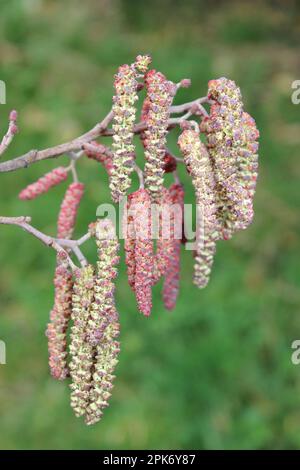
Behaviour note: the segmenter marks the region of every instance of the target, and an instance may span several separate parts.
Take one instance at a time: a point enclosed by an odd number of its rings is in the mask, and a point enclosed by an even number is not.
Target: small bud
[[[182,79],[180,82],[180,86],[183,88],[187,88],[191,86],[191,80],[189,79]]]
[[[16,110],[12,110],[9,115],[9,120],[12,121],[16,121],[18,117],[18,112]]]

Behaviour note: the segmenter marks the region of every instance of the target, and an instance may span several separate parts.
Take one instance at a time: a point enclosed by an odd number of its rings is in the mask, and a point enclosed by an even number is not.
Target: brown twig
[[[87,264],[87,262],[79,247],[81,245],[90,238],[90,234],[88,233],[83,236],[78,240],[60,239],[55,238],[47,235],[37,229],[30,224],[32,218],[25,216],[21,216],[19,217],[0,217],[0,224],[13,225],[18,226],[34,236],[47,246],[52,248],[58,253],[64,254],[68,260],[69,264],[72,269],[76,269],[77,267],[73,262],[65,248],[70,248],[77,257],[81,265],[83,266]]]
[[[17,116],[17,112],[14,110],[10,112],[8,129],[2,140],[0,144],[0,156],[4,153],[12,141],[15,135],[18,131],[17,124],[16,126]]]
[[[69,142],[45,149],[41,150],[32,150],[21,156],[0,164],[0,173],[14,171],[21,168],[25,168],[32,164],[46,159],[55,158],[63,154],[83,149],[90,142],[101,136],[111,136],[114,134],[113,130],[108,128],[109,125],[113,118],[113,113],[111,110],[103,120],[95,125],[91,130]],[[202,103],[210,103],[207,97],[201,97],[196,100],[180,105],[171,106],[170,110],[171,114],[180,114],[186,112],[188,112],[190,116],[197,107],[200,114],[205,114],[206,110],[202,107]],[[138,134],[147,129],[146,123],[140,122],[134,126],[134,133]],[[169,129],[174,127],[182,122],[182,117],[170,118],[168,127]]]

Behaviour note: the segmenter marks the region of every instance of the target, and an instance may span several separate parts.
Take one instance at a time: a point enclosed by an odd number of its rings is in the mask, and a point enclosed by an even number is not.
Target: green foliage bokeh
[[[226,75],[241,86],[247,109],[255,118],[260,131],[260,174],[255,202],[256,219],[248,231],[236,235],[232,241],[219,243],[211,282],[205,290],[199,291],[192,284],[192,258],[190,252],[183,252],[181,287],[177,308],[172,313],[164,311],[158,285],[155,289],[153,315],[149,320],[138,314],[133,296],[127,284],[123,265],[118,281],[117,302],[121,317],[121,352],[111,405],[98,425],[88,428],[71,413],[67,383],[56,383],[49,375],[47,365],[47,346],[44,332],[53,298],[52,276],[55,263],[55,254],[18,228],[2,226],[0,232],[0,338],[7,344],[7,365],[0,367],[0,449],[152,449],[245,449],[264,448],[283,449],[300,447],[300,368],[291,363],[291,342],[300,337],[299,236],[299,181],[300,107],[291,103],[291,83],[299,78],[299,9],[294,1],[278,2],[271,8],[268,1],[238,2],[98,0],[57,2],[49,0],[1,0],[0,33],[0,79],[7,83],[7,105],[0,105],[0,131],[5,132],[9,109],[18,108],[20,131],[5,158],[21,155],[32,148],[45,148],[71,139],[91,128],[111,108],[112,79],[118,65],[132,61],[137,53],[149,52],[153,57],[153,66],[175,81],[189,76],[192,86],[179,92],[176,101],[180,103],[205,94],[208,79]],[[0,215],[31,215],[35,226],[50,234],[55,234],[55,220],[64,189],[59,188],[33,202],[20,202],[17,197],[19,190],[58,163],[51,160],[14,173],[1,174]],[[87,224],[94,219],[97,204],[110,201],[106,175],[96,162],[86,160],[80,163],[80,177],[87,185],[87,192],[79,214],[77,234],[82,234]],[[192,186],[182,171],[188,201],[192,200]],[[91,258],[96,256],[90,243],[85,249]],[[175,135],[169,144],[175,148]]]

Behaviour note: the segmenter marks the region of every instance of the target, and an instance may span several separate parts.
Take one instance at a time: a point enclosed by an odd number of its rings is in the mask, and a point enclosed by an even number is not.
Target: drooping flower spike
[[[201,128],[207,135],[207,140],[210,154],[212,158],[217,187],[218,218],[220,222],[220,236],[226,239],[230,238],[235,231],[247,227],[253,218],[253,209],[250,195],[245,182],[246,173],[255,173],[257,169],[257,156],[253,158],[253,166],[251,163],[252,155],[256,155],[257,147],[256,140],[258,136],[254,122],[245,117],[240,90],[233,81],[223,78],[216,80],[211,80],[208,85],[208,97],[216,101],[211,107],[209,118],[203,120]],[[248,132],[250,120],[252,132]]]
[[[153,284],[156,284],[162,276],[164,276],[168,268],[169,261],[173,257],[174,245],[174,229],[175,217],[173,205],[172,190],[173,189],[164,187],[162,191],[162,196],[160,202],[157,206],[158,225],[156,247],[156,252],[154,257],[153,274]]]
[[[71,317],[73,324],[70,336],[70,354],[71,360],[69,365],[71,378],[72,382],[70,386],[71,390],[71,405],[77,417],[84,415],[89,404],[89,396],[91,387],[95,353],[95,349],[86,339],[87,327],[90,313],[90,309],[94,296],[94,267],[90,265],[82,268],[75,273],[75,279],[72,300],[72,312]]]
[[[134,219],[134,215],[131,211],[131,202],[134,197],[134,193],[129,195],[127,199],[126,210],[124,211],[122,223],[123,229],[125,257],[125,261],[127,268],[127,276],[130,287],[134,290],[135,286],[136,261],[135,256],[135,247],[136,245],[135,240]]]
[[[133,165],[135,158],[135,148],[133,143],[135,118],[136,116],[136,109],[135,104],[138,98],[138,83],[139,73],[146,71],[151,60],[149,56],[138,56],[135,63],[130,65],[125,64],[120,67],[114,81],[115,95],[113,98],[113,104],[112,108],[114,116],[113,129],[114,133],[113,138],[113,167],[111,171],[110,186],[113,201],[118,202],[126,193],[131,184],[130,176],[133,170]]]
[[[152,200],[157,202],[161,196],[163,188],[164,160],[166,149],[166,137],[170,112],[170,108],[176,89],[176,85],[166,79],[163,74],[154,70],[150,70],[145,76],[145,81],[147,92],[146,101],[143,118],[146,123],[147,128],[143,134],[143,144],[145,148],[145,184],[150,193]]]
[[[95,274],[94,291],[94,300],[91,306],[87,332],[87,339],[91,345],[95,346],[100,343],[104,332],[107,326],[117,315],[115,306],[114,293],[115,289],[114,280],[117,275],[117,269],[116,267],[119,262],[118,249],[119,251],[119,244],[115,234],[113,232],[114,228],[110,220],[100,220],[95,224],[94,232],[98,249],[98,254],[97,269]]]
[[[114,377],[113,373],[118,361],[118,354],[120,349],[120,345],[116,338],[119,336],[119,316],[115,306],[114,295],[114,280],[117,274],[117,270],[116,266],[119,262],[118,249],[119,251],[119,244],[115,234],[115,229],[110,219],[98,221],[95,228],[96,242],[98,249],[98,259],[94,287],[94,301],[91,306],[90,313],[90,320],[88,321],[87,336],[88,343],[95,346],[95,356],[94,369],[89,397],[89,404],[86,410],[86,424],[93,424],[101,419],[103,412],[103,408],[107,407]]]
[[[195,130],[186,128],[181,134],[178,140],[178,144],[181,150],[188,170],[191,176],[195,191],[197,207],[197,222],[196,245],[196,252],[194,270],[194,284],[201,288],[206,286],[208,282],[215,252],[215,243],[217,236],[216,205],[215,204],[215,184],[213,171],[208,152],[205,146],[200,139],[199,133]]]
[[[173,229],[171,236],[173,245],[173,249],[170,254],[166,269],[162,295],[164,304],[167,310],[171,310],[175,308],[179,289],[180,263],[180,257],[181,241],[182,235],[180,236],[183,226],[184,193],[182,185],[178,184],[173,184],[169,189],[171,195],[173,208],[175,209]]]
[[[24,200],[30,200],[34,199],[40,195],[46,193],[51,188],[59,184],[67,179],[68,174],[68,170],[64,167],[58,167],[46,174],[35,182],[29,185],[25,188],[19,193],[19,199]]]
[[[152,307],[153,265],[154,261],[151,217],[151,199],[148,191],[144,189],[140,189],[131,195],[130,210],[133,215],[134,230],[135,236],[135,275],[134,288],[139,310],[146,316],[150,315]]]
[[[62,380],[68,376],[67,355],[67,330],[71,313],[72,287],[73,285],[72,274],[69,269],[68,263],[63,252],[57,256],[57,265],[54,278],[55,294],[54,306],[50,314],[50,322],[47,327],[46,334],[48,338],[49,361],[50,371],[52,376],[57,379]]]
[[[71,238],[73,233],[76,221],[78,209],[79,205],[84,193],[84,184],[79,182],[71,183],[66,192],[61,206],[58,218],[57,227],[57,238],[66,239]]]
[[[113,167],[113,155],[111,151],[105,146],[95,141],[92,141],[91,144],[93,148],[93,150],[92,151],[88,145],[84,146],[86,156],[89,158],[93,159],[101,163],[107,172],[107,173],[110,177]]]

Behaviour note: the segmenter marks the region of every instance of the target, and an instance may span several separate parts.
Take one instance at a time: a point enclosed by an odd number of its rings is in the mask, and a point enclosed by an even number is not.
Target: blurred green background
[[[300,367],[291,363],[291,342],[300,337],[299,235],[300,107],[291,103],[291,83],[300,77],[299,35],[300,31],[300,11],[296,1],[235,2],[104,0],[71,1],[29,0],[0,0],[0,79],[7,83],[7,105],[0,105],[0,131],[6,131],[8,110],[18,108],[20,132],[4,158],[17,156],[32,148],[44,148],[73,138],[92,127],[111,108],[112,78],[119,64],[132,62],[137,53],[151,52],[154,65],[174,81],[190,76],[193,86],[179,92],[175,101],[179,103],[206,94],[208,79],[226,76],[236,81],[242,90],[247,110],[256,118],[260,132],[260,174],[255,202],[256,217],[252,227],[227,242],[219,242],[211,283],[201,292],[191,284],[193,265],[190,252],[183,252],[181,287],[177,308],[171,313],[164,311],[158,285],[154,291],[154,309],[151,319],[142,318],[137,309],[122,267],[118,282],[117,297],[122,327],[122,347],[111,405],[98,425],[88,428],[72,415],[67,384],[55,382],[49,375],[47,365],[47,346],[44,332],[53,298],[52,278],[55,262],[55,254],[18,228],[2,226],[0,232],[0,293],[1,297],[0,338],[7,344],[7,365],[0,366],[0,449],[172,449],[294,449],[300,447]],[[22,202],[16,197],[20,189],[55,165],[57,161],[48,161],[14,173],[1,174],[0,215],[32,215],[34,225],[54,236],[57,212],[65,187],[59,187],[36,201]],[[106,175],[96,162],[87,160],[80,163],[80,177],[87,185],[87,193],[79,214],[77,235],[84,233],[89,222],[94,219],[97,204],[110,201]],[[192,186],[182,171],[188,201],[192,201]],[[91,260],[96,258],[92,242],[85,251]],[[175,149],[176,135],[169,144]]]

